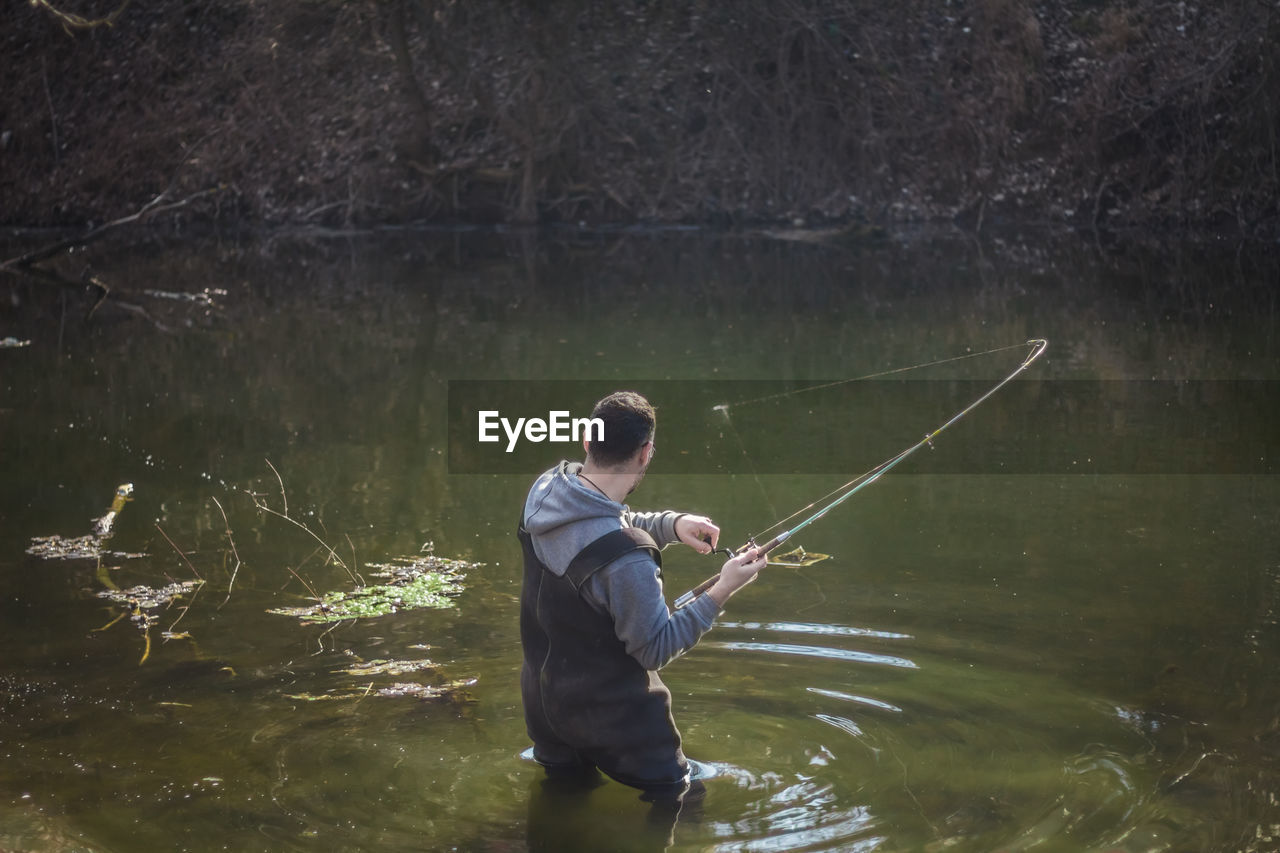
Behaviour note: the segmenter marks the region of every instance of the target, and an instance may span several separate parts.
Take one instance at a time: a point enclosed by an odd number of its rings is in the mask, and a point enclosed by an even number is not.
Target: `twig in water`
[[[364,692],[360,696],[357,700],[353,708],[359,705],[373,690],[374,682],[371,681],[367,686]]]
[[[181,612],[177,619],[169,626],[165,633],[168,634],[173,634],[173,629],[185,616],[190,609],[199,593],[203,588],[203,584],[196,587],[191,597],[190,602],[180,608]],[[168,638],[166,636],[166,643]]]
[[[304,587],[310,594],[313,599],[321,602],[322,598],[315,589],[314,586],[305,579],[296,571],[290,567],[285,567]]]
[[[95,227],[83,234],[76,237],[61,240],[43,248],[0,262],[0,269],[15,268],[26,268],[69,249],[94,241],[110,230],[129,224],[141,222],[154,215],[179,209],[202,197],[218,192],[221,188],[211,188],[194,193],[178,201],[170,202],[167,190],[154,198],[135,213],[119,218]]]
[[[212,500],[218,508],[224,520],[224,531],[230,545],[231,551],[235,561],[235,565],[232,570],[226,597],[223,602],[219,607],[225,605],[229,599],[240,567],[242,563],[235,545],[230,526],[225,511],[216,496],[212,496]]]
[[[316,546],[308,555],[301,560],[296,568],[299,571],[309,563],[316,555],[321,553],[324,549],[323,546]]]
[[[325,651],[323,644],[324,638],[329,635],[332,631],[336,630],[339,625],[344,624],[340,621],[331,624],[330,627],[323,632],[317,637],[318,649],[312,656],[319,655]]]
[[[287,496],[282,478],[278,471],[268,458],[264,460],[276,476],[280,489],[283,507],[283,513],[287,518],[288,514]]]
[[[156,528],[179,555],[191,570],[194,576],[203,582],[203,578],[179,547],[173,541],[163,530],[157,522]]]
[[[344,534],[352,551],[352,564],[353,568],[348,570],[348,574],[351,578],[352,582],[360,586],[365,586],[366,584],[363,578],[358,571],[359,564],[354,545],[349,534]]]
[[[269,460],[265,460],[267,464],[275,474],[280,485],[282,499],[284,511],[275,510],[268,505],[253,492],[246,490],[246,492],[259,510],[278,517],[292,524],[305,532],[324,548],[336,563],[349,571],[347,565],[338,555],[334,549],[306,525],[296,520],[288,514],[287,499],[282,479],[279,473]]]

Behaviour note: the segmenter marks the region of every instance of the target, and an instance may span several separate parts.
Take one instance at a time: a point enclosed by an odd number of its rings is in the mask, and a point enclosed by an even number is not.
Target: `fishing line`
[[[851,383],[910,371],[993,354],[1027,346],[1026,342],[996,348],[974,353],[969,353],[921,363],[833,381],[784,392],[780,392],[730,403],[718,404],[713,410],[722,410],[727,418],[729,408],[744,406]]]
[[[776,517],[778,513],[760,478],[753,461],[730,415],[730,409],[788,397],[807,392],[830,388],[854,382],[867,380],[1007,351],[1024,347],[1029,344],[1021,343],[988,349],[983,351],[938,359],[902,367],[888,369],[863,375],[729,403],[723,403],[712,407],[712,411],[718,411],[723,415],[748,466],[757,487],[761,493],[772,517]],[[888,460],[862,474],[751,537],[753,541],[758,539],[827,499],[856,484],[862,479],[874,474],[878,468],[893,461]]]
[[[777,511],[762,483],[753,461],[744,444],[729,414],[728,405],[713,406],[713,411],[720,411],[723,415],[750,470],[753,478],[762,495],[771,515],[776,517]]]
[[[723,548],[731,557],[756,546],[756,539],[782,526],[794,518],[816,507],[821,507],[794,526],[784,530],[760,548],[763,555],[767,554],[792,536],[825,516],[832,510],[874,482],[924,445],[932,446],[933,439],[991,397],[1025,370],[1046,351],[1049,341],[1042,339],[1032,339],[1023,344],[1012,345],[972,355],[981,355],[1028,346],[1032,348],[1019,366],[979,397],[919,441],[787,517],[773,524],[748,539],[747,543],[735,553]],[[719,577],[718,573],[676,599],[675,604],[677,610],[687,605],[712,586]],[[972,356],[967,355],[934,362],[942,363]],[[879,375],[902,371],[908,368],[885,372]],[[841,380],[827,386],[838,384],[852,380]]]
[[[770,515],[776,517],[777,513],[759,477],[752,460],[730,416],[730,408],[750,405],[850,383],[872,379],[1022,348],[1036,343],[1032,341],[988,349],[983,351],[938,359],[902,367],[888,369],[860,376],[823,383],[813,386],[751,398],[733,403],[723,403],[713,407],[713,411],[720,411],[728,422],[738,445],[770,510]],[[897,457],[881,463],[752,536],[750,540],[757,540],[805,512],[871,476],[881,469],[897,463]],[[903,453],[910,453],[913,448]]]

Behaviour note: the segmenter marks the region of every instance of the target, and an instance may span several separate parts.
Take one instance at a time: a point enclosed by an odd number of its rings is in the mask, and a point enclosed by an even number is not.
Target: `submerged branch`
[[[93,228],[79,236],[58,241],[50,245],[1,262],[0,269],[12,269],[25,270],[40,262],[73,248],[85,245],[98,239],[107,233],[122,226],[143,222],[156,215],[180,209],[203,197],[216,193],[221,188],[211,188],[196,192],[180,200],[166,203],[168,196],[168,190],[158,195],[135,213],[113,220]]]

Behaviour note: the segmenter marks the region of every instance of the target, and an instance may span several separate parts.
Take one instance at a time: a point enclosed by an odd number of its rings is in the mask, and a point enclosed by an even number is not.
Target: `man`
[[[692,647],[709,628],[729,597],[754,578],[767,561],[753,549],[726,562],[715,585],[690,605],[672,615],[663,597],[659,550],[676,541],[705,554],[715,548],[720,530],[707,517],[671,512],[633,513],[623,502],[643,478],[654,455],[655,413],[648,401],[634,392],[617,392],[599,401],[591,415],[603,421],[603,437],[584,441],[585,463],[562,462],[539,477],[528,494],[519,530],[525,561],[521,609],[521,632],[524,655],[521,682],[527,728],[534,743],[534,757],[553,776],[598,770],[653,797],[680,796],[689,786],[689,769],[671,713],[670,694],[655,671]]]

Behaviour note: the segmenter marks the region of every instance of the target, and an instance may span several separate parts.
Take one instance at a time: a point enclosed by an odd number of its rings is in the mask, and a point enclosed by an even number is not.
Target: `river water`
[[[1266,251],[1205,243],[1119,248],[1060,234],[986,239],[925,232],[828,245],[676,231],[640,234],[417,234],[216,239],[91,250],[93,269],[114,296],[22,278],[0,284],[0,485],[0,848],[37,851],[232,850],[816,850],[1260,851],[1280,848],[1280,497],[1273,423],[1280,412],[1277,268]],[[735,598],[702,644],[664,669],[687,752],[718,772],[673,824],[616,782],[569,795],[543,789],[540,769],[520,758],[517,513],[532,478],[560,458],[578,458],[573,444],[478,445],[467,396],[492,388],[584,412],[600,388],[636,387],[659,405],[658,456],[630,504],[708,513],[734,545],[920,438],[1020,364],[1029,338],[1049,339],[1045,357],[901,466],[806,531],[800,545],[831,558],[800,568],[773,567]],[[357,584],[381,564],[422,554],[428,542],[436,555],[473,562],[453,606],[319,625],[267,612]],[[663,557],[669,598],[714,572],[716,561],[673,546]],[[177,599],[134,605],[99,593],[196,581]],[[946,359],[930,368],[800,393],[802,387]],[[407,683],[441,688],[441,696],[382,696],[382,688]],[[133,487],[103,537],[93,531],[124,483]],[[357,665],[430,660],[410,674],[382,674]]]

